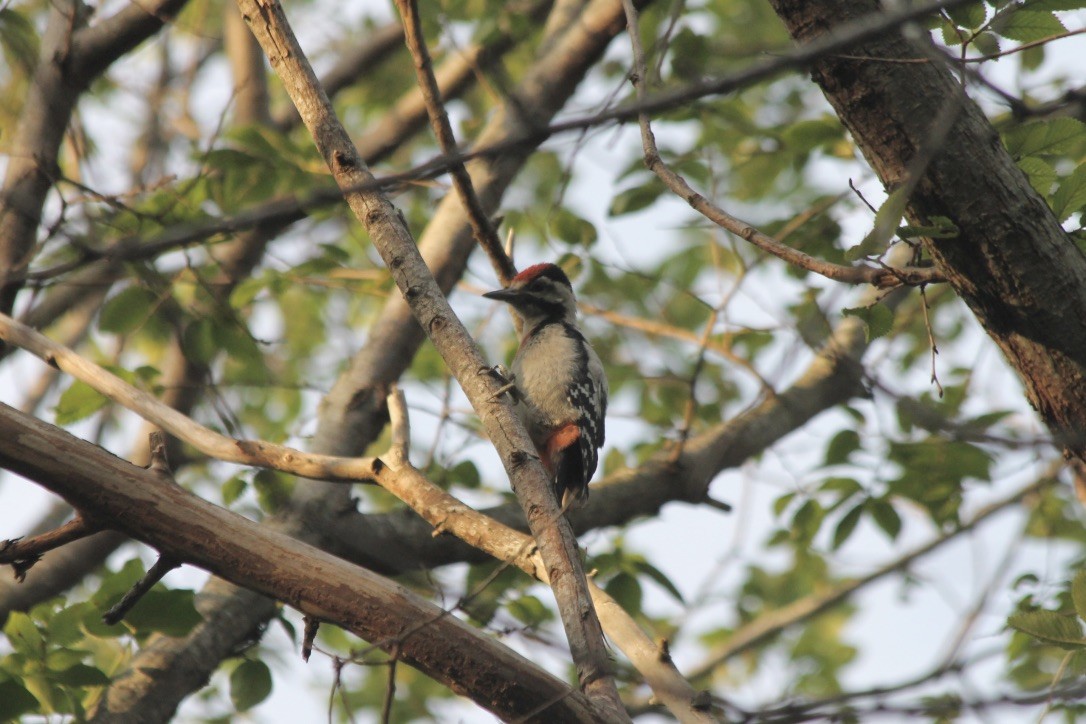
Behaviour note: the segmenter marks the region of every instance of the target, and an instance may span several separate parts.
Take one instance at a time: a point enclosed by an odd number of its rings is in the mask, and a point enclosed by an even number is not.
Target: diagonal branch
[[[30,478],[66,499],[72,506],[115,524],[123,532],[156,548],[167,559],[197,566],[249,589],[279,599],[310,616],[329,621],[389,651],[396,649],[401,657],[436,680],[469,694],[473,700],[504,719],[515,719],[545,705],[556,721],[600,722],[585,697],[509,649],[399,585],[306,544],[202,500],[156,472],[131,465],[96,446],[5,405],[0,405],[0,439],[21,441],[0,451],[0,466]],[[476,675],[463,678],[465,668]]]
[[[72,520],[54,529],[30,538],[22,538],[0,541],[0,564],[9,564],[13,567],[17,581],[22,582],[25,578],[26,573],[41,557],[44,553],[91,535],[100,529],[78,513]]]
[[[312,479],[355,482],[369,480],[376,461],[372,458],[352,458],[308,453],[286,446],[259,440],[235,440],[205,427],[146,392],[137,388],[84,357],[5,315],[0,314],[0,340],[32,352],[46,362],[88,384],[97,391],[211,457],[221,461],[270,468]]]
[[[124,675],[118,677],[106,692],[96,718],[103,721],[141,721],[169,718],[182,698],[203,685],[222,658],[230,655],[236,645],[276,613],[271,601],[218,579],[212,579],[197,598],[206,620],[184,639],[156,637],[138,652]],[[322,401],[312,450],[337,455],[357,455],[378,436],[386,421],[385,400],[389,385],[401,376],[425,337],[400,294],[391,296],[370,331],[369,337]],[[622,27],[620,6],[609,0],[594,0],[543,49],[505,102],[494,111],[477,142],[482,147],[525,136],[525,131],[553,118]],[[345,542],[336,538],[337,522],[356,518],[347,514],[349,488],[316,482],[296,487],[289,514],[266,523],[328,550],[341,551]],[[450,193],[440,204],[419,241],[419,248],[445,291],[451,290],[464,271],[473,241],[459,201]],[[369,551],[356,559],[381,571],[419,569],[412,549],[420,540],[406,540],[399,527],[405,524],[427,544],[434,544],[430,528],[409,510],[390,515],[366,517],[372,524],[354,530],[349,542]],[[490,214],[495,212],[507,187],[523,167],[535,146],[521,142],[512,150],[468,164],[477,192]],[[398,103],[396,109],[426,115],[420,100],[415,106]],[[439,74],[442,81],[458,82],[459,73]],[[460,548],[456,541],[444,539],[437,547]],[[486,55],[478,60],[483,67],[496,59]]]
[[[759,645],[789,627],[811,618],[842,602],[861,589],[887,576],[900,571],[963,534],[974,529],[996,515],[1020,503],[1025,499],[1058,482],[1055,475],[1040,478],[987,505],[970,519],[951,531],[938,536],[861,577],[843,583],[828,590],[819,592],[762,615],[733,632],[728,641],[709,656],[707,660],[690,675],[693,680],[701,680],[712,675],[713,670],[721,664]]]
[[[663,161],[657,146],[647,110],[640,110],[638,116],[646,165],[671,191],[712,222],[766,252],[790,264],[833,280],[851,284],[872,284],[878,287],[894,287],[902,284],[914,286],[940,280],[932,269],[918,274],[914,271],[871,266],[866,264],[842,265],[818,259],[773,238],[728,213],[691,187],[683,177],[674,171]],[[629,36],[633,52],[634,68],[630,78],[635,88],[638,102],[644,109],[647,99],[645,84],[648,71],[641,41],[638,11],[630,0],[623,0],[629,27]]]
[[[580,681],[592,702],[615,721],[627,718],[614,685],[602,632],[590,599],[576,541],[547,485],[547,476],[538,458],[525,452],[534,448],[507,400],[494,399],[499,387],[493,378],[478,371],[488,366],[475,343],[454,313],[421,256],[398,210],[379,192],[344,191],[348,205],[366,229],[414,314],[472,403],[501,458],[547,566]],[[373,179],[332,108],[277,2],[239,1],[239,7],[283,83],[339,186],[345,190]]]
[[[406,42],[414,60],[418,82],[436,139],[443,154],[447,156],[456,153],[457,147],[454,133],[446,111],[441,100],[440,89],[434,74],[432,62],[423,36],[422,23],[416,0],[394,0],[403,20]],[[502,286],[507,286],[516,274],[516,268],[507,254],[474,189],[471,179],[463,162],[453,162],[449,170],[458,196],[467,214],[477,243],[488,255]]]
[[[449,533],[497,559],[513,565],[544,583],[550,585],[548,570],[530,537],[471,508],[430,481],[409,463],[405,455],[386,455],[390,463],[375,474],[375,480],[433,526],[436,533]],[[704,705],[705,696],[696,691],[681,675],[665,651],[648,636],[616,601],[590,580],[588,588],[604,630],[612,641],[626,656],[649,685],[655,695],[679,721],[694,723],[715,721]],[[406,405],[400,392],[389,397],[389,409],[394,431],[400,427],[399,437],[405,439]]]

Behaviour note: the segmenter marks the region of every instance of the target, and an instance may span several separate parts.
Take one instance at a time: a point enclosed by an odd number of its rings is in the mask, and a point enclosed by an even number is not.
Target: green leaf
[[[27,613],[14,611],[8,615],[8,619],[3,627],[3,631],[9,642],[14,649],[32,659],[43,659],[45,655],[45,640],[34,622]]]
[[[511,615],[526,625],[533,627],[538,626],[550,620],[552,614],[537,597],[530,595],[523,595],[508,604],[507,609]]]
[[[1083,636],[1081,626],[1076,619],[1049,611],[1029,611],[1012,614],[1008,619],[1008,626],[1042,641],[1062,648],[1071,650],[1083,648],[1086,644],[1086,640]]]
[[[843,136],[843,128],[838,120],[833,117],[828,116],[821,118],[800,121],[787,127],[783,134],[783,142],[796,152],[804,153],[817,148],[831,145],[840,141]]]
[[[110,682],[110,678],[101,670],[93,666],[82,663],[78,663],[56,673],[52,679],[67,686],[90,687],[107,686]]]
[[[847,463],[850,455],[860,448],[860,438],[856,430],[846,429],[838,432],[831,440],[827,447],[823,465],[829,466]]]
[[[94,618],[100,619],[101,611],[109,608],[121,599],[126,592],[142,577],[145,571],[142,561],[137,557],[133,557],[124,563],[120,570],[109,574],[104,577],[98,589],[91,597],[91,602],[95,608],[90,611]]]
[[[973,37],[972,44],[975,50],[982,55],[991,56],[996,55],[1001,52],[1001,48],[999,40],[999,36],[991,32],[983,32]]]
[[[872,499],[866,502],[866,506],[875,522],[888,536],[891,540],[895,540],[900,532],[902,523],[899,515],[892,505],[884,499]]]
[[[157,586],[146,593],[126,615],[124,621],[139,633],[158,632],[168,636],[179,637],[185,636],[204,619],[194,606],[194,591],[185,589],[168,589],[163,586]]]
[[[845,251],[844,256],[847,261],[856,261],[862,258],[883,252],[887,247],[890,239],[896,231],[905,212],[908,200],[905,187],[891,193],[876,214],[873,228],[859,244]]]
[[[1004,142],[1010,153],[1017,159],[1035,155],[1056,155],[1068,152],[1078,143],[1086,140],[1086,125],[1080,121],[1069,117],[1061,117],[1051,119],[1036,121],[1013,128],[1004,134]]]
[[[810,498],[802,504],[793,517],[791,526],[793,538],[802,541],[811,541],[817,532],[825,515],[825,511],[822,505],[814,498]]]
[[[862,492],[863,489],[859,482],[853,478],[845,477],[829,477],[819,487],[819,492],[835,492],[839,494],[838,501],[843,501],[856,494]]]
[[[450,480],[456,484],[467,488],[476,489],[481,485],[481,477],[476,464],[468,459],[457,464],[449,471],[448,476]]]
[[[1036,156],[1027,156],[1018,161],[1019,168],[1025,173],[1032,187],[1040,194],[1046,198],[1050,196],[1053,186],[1057,179],[1057,174],[1052,165],[1045,160]]]
[[[149,289],[139,286],[129,286],[115,295],[104,304],[99,315],[98,326],[102,331],[118,334],[128,334],[139,328],[152,314],[158,303],[158,297]]]
[[[848,539],[855,529],[860,519],[865,507],[865,503],[859,503],[852,508],[841,518],[834,531],[832,546],[833,551],[839,549]]]
[[[1069,176],[1063,179],[1052,198],[1052,206],[1053,210],[1062,223],[1074,213],[1086,206],[1086,164],[1078,166]]]
[[[230,505],[240,498],[249,484],[242,476],[233,476],[223,484],[221,494],[225,505]]]
[[[886,306],[882,304],[875,304],[869,307],[847,308],[842,311],[844,315],[858,318],[865,323],[865,335],[868,342],[886,335],[892,330],[894,316],[893,312]]]
[[[926,237],[934,239],[955,238],[959,235],[960,229],[948,217],[936,216],[931,219],[931,225],[905,225],[898,228],[897,235],[906,239],[920,237]]]
[[[635,559],[631,562],[634,569],[650,578],[663,588],[680,603],[685,603],[681,593],[671,580],[661,571],[643,559]]]
[[[54,410],[56,424],[61,426],[68,425],[88,417],[104,407],[110,399],[98,392],[82,381],[76,380],[61,395]]]
[[[992,31],[1006,38],[1026,43],[1037,41],[1066,32],[1066,28],[1060,20],[1051,12],[1022,8],[1018,6],[1011,6],[997,13],[990,26]]]
[[[776,516],[780,516],[797,495],[793,492],[789,492],[778,497],[773,504],[773,511]]]
[[[4,50],[5,56],[21,68],[23,72],[28,74],[32,72],[36,64],[39,53],[39,40],[33,24],[25,15],[10,7],[6,6],[0,9],[0,45]]]
[[[595,242],[597,238],[597,232],[594,225],[564,207],[553,209],[548,218],[548,225],[552,234],[558,239],[570,245],[582,245],[587,246]]]
[[[613,198],[608,212],[611,217],[632,213],[647,207],[657,200],[664,190],[661,185],[650,182],[644,185],[631,188],[621,192]]]
[[[200,318],[189,324],[184,330],[182,345],[186,357],[194,362],[205,364],[211,362],[219,350],[215,330],[216,322],[209,318]]]
[[[260,507],[267,512],[274,513],[282,508],[288,503],[293,487],[293,482],[284,475],[272,470],[265,469],[257,472],[253,477],[252,481]]]
[[[610,579],[603,589],[614,598],[625,611],[630,614],[639,614],[642,610],[642,591],[641,586],[636,577],[622,571]]]
[[[24,714],[38,710],[40,702],[21,684],[12,680],[0,680],[0,720],[5,722],[18,720]]]
[[[223,320],[211,326],[216,343],[226,351],[228,355],[249,369],[260,366],[263,362],[263,358],[259,348],[249,332],[249,330],[235,320]]]
[[[63,671],[83,661],[86,656],[86,652],[78,651],[64,647],[58,647],[54,645],[54,642],[50,641],[50,649],[45,660],[45,665],[48,670],[55,672]]]
[[[1072,581],[1071,592],[1072,599],[1075,610],[1080,619],[1086,620],[1086,570],[1079,570]]]
[[[985,22],[987,15],[986,8],[984,2],[977,2],[954,8],[949,8],[945,11],[958,26],[970,29],[975,29]]]
[[[91,611],[98,612],[90,602],[80,602],[67,607],[57,612],[47,624],[47,636],[51,644],[63,646],[74,644],[85,636],[82,626],[83,618]]]
[[[237,666],[230,675],[230,697],[237,711],[245,711],[262,702],[270,695],[273,685],[270,669],[263,661],[248,659]]]

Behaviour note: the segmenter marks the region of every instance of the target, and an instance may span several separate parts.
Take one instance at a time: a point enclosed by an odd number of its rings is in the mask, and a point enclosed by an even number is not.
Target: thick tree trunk
[[[944,108],[958,109],[956,116],[909,199],[908,216],[923,225],[941,216],[950,219],[960,230],[956,237],[924,240],[926,249],[1022,378],[1029,399],[1063,445],[1080,458],[1086,457],[1086,300],[1086,257],[1072,242],[1001,143],[998,135],[944,63],[914,61],[934,57],[933,52],[897,31],[855,47],[845,56],[826,56],[812,65],[812,79],[818,84],[889,191],[906,182],[910,163],[931,146]],[[879,12],[876,0],[769,0],[795,40],[806,43],[825,34],[834,26]]]

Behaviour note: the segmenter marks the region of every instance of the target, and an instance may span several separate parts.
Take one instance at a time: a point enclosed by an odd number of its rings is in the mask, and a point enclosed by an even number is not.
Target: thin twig
[[[307,615],[303,617],[304,628],[303,635],[303,640],[301,648],[301,656],[304,662],[308,662],[312,653],[315,637],[318,631],[320,622],[318,618]]]
[[[165,404],[150,394],[133,386],[102,367],[7,316],[0,314],[0,339],[34,354],[49,364],[84,382],[97,391],[207,455],[218,460],[279,470],[307,478],[343,482],[360,482],[372,479],[372,468],[378,462],[373,458],[352,458],[314,454],[261,440],[236,440],[211,430]]]
[[[132,587],[122,598],[102,616],[102,621],[108,625],[117,625],[124,617],[152,587],[156,584],[170,571],[180,566],[180,562],[161,554],[158,559],[153,565]]]
[[[383,724],[390,724],[392,708],[395,699],[396,685],[395,681],[399,652],[398,646],[393,646],[390,652],[390,658],[387,663],[388,671],[387,670],[386,691],[381,716],[381,720]]]
[[[432,62],[423,35],[422,25],[416,0],[394,0],[403,20],[406,43],[414,60],[418,81],[434,133],[443,154],[449,156],[456,153],[458,149],[453,130],[441,98],[441,92],[434,74]],[[507,286],[517,272],[512,260],[505,254],[500,240],[474,189],[470,175],[462,161],[454,161],[449,168],[454,187],[468,216],[476,241],[486,252],[497,275],[503,286]]]
[[[17,538],[0,542],[0,564],[8,564],[13,567],[16,580],[22,582],[25,578],[27,572],[42,556],[46,552],[91,535],[100,531],[100,527],[91,523],[83,516],[78,513],[72,520],[50,531],[28,538]]]
[[[936,364],[936,358],[939,353],[929,315],[929,305],[926,295],[925,284],[919,287],[921,298],[921,307],[923,312],[924,322],[928,337],[930,346],[931,369],[930,380],[936,386],[938,394],[941,399],[944,395],[944,390],[938,378]]]
[[[833,280],[853,284],[867,283],[880,287],[920,284],[929,273],[917,276],[903,270],[890,270],[861,264],[856,266],[842,265],[818,259],[785,244],[728,213],[691,187],[683,177],[671,169],[662,159],[650,124],[648,98],[645,86],[647,69],[644,51],[639,36],[638,13],[631,0],[622,0],[626,11],[635,68],[630,76],[641,108],[637,116],[640,125],[645,164],[672,192],[684,200],[695,210],[714,223],[764,251],[790,264]]]
[[[698,669],[690,674],[690,678],[696,681],[711,674],[719,665],[763,642],[785,629],[825,611],[844,600],[860,589],[890,574],[904,569],[914,562],[978,526],[1000,512],[1020,503],[1025,499],[1056,483],[1055,477],[1049,474],[1027,484],[1003,498],[990,503],[958,527],[935,538],[861,577],[844,582],[833,588],[799,599],[776,610],[766,613],[734,631],[726,644],[713,653]]]
[[[688,395],[685,406],[682,424],[679,431],[679,436],[670,456],[670,462],[675,463],[681,458],[683,451],[692,429],[698,405],[696,390],[698,382],[705,365],[705,359],[709,340],[718,318],[720,308],[714,308],[705,324],[698,347],[698,352],[693,370],[688,383]]]

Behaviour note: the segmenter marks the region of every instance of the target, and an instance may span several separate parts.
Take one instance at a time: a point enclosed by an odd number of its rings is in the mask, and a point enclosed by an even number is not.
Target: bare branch
[[[142,597],[170,571],[180,566],[178,562],[164,555],[160,555],[152,566],[115,605],[108,610],[102,617],[103,622],[108,625],[115,625],[120,622]]]
[[[872,284],[878,287],[892,287],[904,284],[914,286],[941,280],[941,274],[933,268],[893,269],[863,264],[848,266],[820,260],[780,242],[726,212],[714,203],[690,187],[684,178],[672,170],[662,159],[651,129],[648,110],[641,110],[638,114],[646,166],[675,194],[708,219],[722,228],[733,233],[762,250],[777,257],[790,264],[833,280],[851,284]],[[630,41],[633,48],[634,68],[631,78],[642,108],[648,106],[645,85],[647,66],[639,35],[638,13],[631,0],[623,0],[628,20]]]
[[[504,562],[514,565],[544,583],[552,584],[548,569],[529,537],[472,509],[434,484],[403,459],[399,465],[391,464],[380,469],[375,476],[376,481],[433,526],[435,532],[449,533]],[[623,652],[649,685],[656,696],[679,721],[703,723],[715,721],[703,704],[705,696],[693,689],[681,675],[670,658],[633,620],[611,596],[589,581],[588,588],[604,630],[615,645]],[[393,393],[388,400],[391,417],[406,418],[406,406],[401,394]]]
[[[16,581],[22,582],[25,578],[26,573],[41,557],[44,553],[98,532],[101,528],[91,523],[82,515],[77,515],[74,519],[51,531],[25,539],[19,538],[0,542],[0,564],[10,564],[14,568]]]
[[[456,153],[457,147],[454,133],[441,99],[440,89],[434,74],[432,63],[423,35],[421,18],[418,11],[417,0],[394,0],[404,22],[406,42],[414,60],[418,81],[436,139],[443,154],[447,156]],[[495,229],[475,192],[470,176],[462,162],[454,162],[449,169],[457,193],[466,211],[477,242],[485,251],[502,285],[507,286],[516,274],[516,269],[511,259],[505,252]]]
[[[380,462],[373,458],[351,458],[307,453],[290,447],[259,440],[235,440],[207,428],[71,350],[58,344],[7,316],[0,314],[0,339],[31,352],[46,362],[84,382],[102,394],[193,446],[198,450],[218,460],[279,470],[310,479],[357,482],[371,479],[373,467]]]
[[[89,443],[5,405],[0,405],[0,465],[39,483],[95,517],[116,522],[118,529],[153,547],[169,559],[201,567],[246,588],[283,601],[307,615],[329,621],[389,651],[396,646],[402,658],[436,680],[469,692],[475,701],[504,719],[514,719],[544,703],[554,701],[547,715],[579,722],[599,721],[585,697],[504,646],[396,584],[306,544],[209,503],[151,471],[130,464]],[[467,682],[456,675],[466,667],[478,675]],[[17,439],[26,444],[8,444]]]
[[[501,457],[555,583],[553,587],[582,686],[595,705],[610,718],[621,721],[626,716],[615,687],[600,626],[592,606],[575,539],[550,492],[545,471],[538,458],[523,451],[534,449],[523,427],[507,402],[492,400],[498,386],[490,376],[477,373],[487,365],[474,342],[452,310],[425,263],[401,217],[381,193],[348,190],[373,179],[332,108],[277,2],[258,3],[254,0],[239,0],[239,7],[278,74],[355,215],[366,228],[413,313],[472,402]]]
[[[786,628],[813,617],[846,599],[857,591],[886,576],[905,569],[912,563],[985,522],[989,519],[1058,482],[1054,474],[1036,479],[1006,496],[989,504],[951,531],[945,533],[862,576],[827,590],[797,600],[781,608],[762,615],[733,632],[727,643],[715,651],[690,677],[695,680],[703,679],[722,663],[762,643]]]

